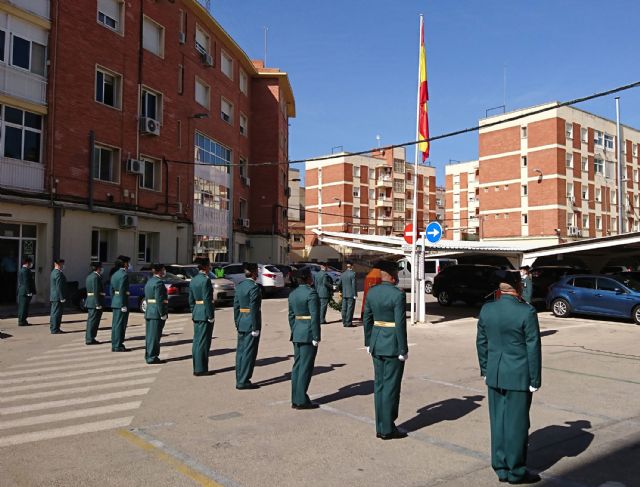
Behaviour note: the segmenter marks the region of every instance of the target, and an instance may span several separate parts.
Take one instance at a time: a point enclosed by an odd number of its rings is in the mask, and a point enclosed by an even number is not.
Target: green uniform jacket
[[[168,314],[168,296],[164,281],[156,276],[152,276],[147,282],[144,288],[145,300],[147,300],[147,305],[145,313],[145,319],[159,320],[164,316]]]
[[[320,271],[315,274],[314,279],[314,286],[319,298],[324,299],[328,299],[332,296],[333,292],[333,287],[331,279],[329,275],[324,271]]]
[[[210,278],[201,272],[191,279],[189,287],[189,304],[192,315],[192,320],[201,322],[213,320],[215,315],[215,308],[213,300],[213,287]]]
[[[365,337],[365,346],[370,347],[370,354],[380,356],[393,356],[406,355],[408,351],[406,317],[406,293],[387,281],[370,288],[367,294],[363,317]],[[395,324],[395,326],[375,326],[375,321]]]
[[[529,385],[538,389],[541,385],[541,345],[538,319],[535,309],[531,306],[510,295],[502,295],[499,300],[485,304],[481,310],[477,326],[477,350],[481,374],[486,377],[486,384],[493,388],[520,391],[529,391]]]
[[[314,341],[320,342],[321,338],[320,317],[320,306],[318,294],[313,288],[308,285],[301,285],[291,292],[288,299],[289,307],[289,314],[288,314],[291,333],[290,341],[298,343],[310,343]],[[306,317],[301,319],[298,317]]]
[[[236,327],[239,332],[248,332],[261,330],[261,302],[262,298],[260,289],[256,282],[252,279],[244,279],[236,288],[234,300],[234,320]],[[239,309],[249,309],[250,313],[241,313]]]
[[[50,302],[59,301],[65,299],[66,285],[66,278],[63,272],[58,269],[54,268],[51,273],[50,278]]]
[[[526,277],[521,280],[522,284],[522,299],[528,303],[531,303],[533,291],[533,287],[532,278],[529,276]]]
[[[111,301],[111,308],[117,308],[128,307],[129,295],[129,278],[128,273],[125,268],[121,268],[112,275],[110,280],[112,300]]]
[[[18,295],[23,296],[30,294],[35,294],[36,292],[34,276],[31,270],[23,266],[20,269],[18,273]]]
[[[85,303],[86,308],[95,308],[99,306],[103,306],[104,298],[104,291],[102,277],[95,272],[91,272],[86,279],[86,287],[87,295]]]
[[[357,298],[356,275],[353,270],[347,270],[342,273],[339,283],[339,288],[342,292],[343,298]]]

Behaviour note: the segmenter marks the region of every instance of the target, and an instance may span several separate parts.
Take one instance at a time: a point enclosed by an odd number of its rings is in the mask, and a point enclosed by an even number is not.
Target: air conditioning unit
[[[568,235],[577,237],[581,236],[581,229],[577,227],[571,226],[568,229]]]
[[[137,227],[138,223],[138,217],[133,215],[120,215],[119,218],[119,223],[120,227],[125,228]]]
[[[213,66],[213,57],[208,53],[205,52],[201,53],[201,60],[204,66],[211,67]]]
[[[142,161],[135,159],[128,159],[127,161],[126,168],[127,172],[137,174],[143,174],[144,172],[144,167]]]
[[[151,118],[145,117],[140,117],[140,129],[141,133],[145,134],[160,135],[160,126],[159,122]]]
[[[179,32],[178,35],[178,39],[180,44],[185,44],[186,40],[186,34],[183,32]]]
[[[250,226],[250,219],[243,219],[242,222],[242,226],[246,228],[249,228]]]

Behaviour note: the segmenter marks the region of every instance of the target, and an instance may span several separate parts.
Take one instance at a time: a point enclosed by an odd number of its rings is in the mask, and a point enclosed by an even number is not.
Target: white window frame
[[[104,106],[121,111],[122,103],[122,82],[123,78],[122,75],[116,72],[99,65],[96,65],[95,70],[95,79],[94,100]],[[114,79],[114,87],[113,91],[114,97],[114,106],[104,102],[104,87],[105,75]],[[98,78],[98,74],[102,73],[102,96],[103,100],[97,100]]]
[[[569,139],[573,139],[573,123],[569,122],[566,122],[565,124],[565,128],[566,138]]]
[[[239,84],[240,90],[244,95],[248,96],[249,80],[249,78],[247,74],[244,70],[240,68],[239,71]]]
[[[353,168],[353,175],[354,179],[355,177],[360,178],[361,176],[361,167],[358,165],[354,165]]]
[[[221,66],[220,64],[221,71],[225,76],[231,80],[235,79],[234,78],[234,59],[227,53],[223,50],[221,50]],[[229,72],[226,71],[228,67]]]
[[[604,159],[598,157],[594,157],[594,174],[597,174],[604,175],[605,169],[605,163]],[[600,161],[600,164],[597,164],[597,161]],[[598,170],[598,167],[600,167],[600,170]]]
[[[528,138],[528,127],[525,125],[524,125],[520,127],[521,137],[523,139]]]
[[[602,220],[601,216],[596,216],[595,218],[596,230],[601,231],[602,229]]]
[[[634,156],[638,156],[638,145],[637,143],[633,143],[632,146],[632,155]]]
[[[104,150],[108,151],[112,154],[111,157],[110,179],[104,179],[100,178],[100,170],[101,160],[98,164],[98,171],[94,166],[93,171],[93,180],[113,184],[120,184],[120,148],[96,142],[94,145],[94,151]],[[96,164],[95,158],[98,153],[94,152],[94,165]]]
[[[118,18],[114,19],[108,14],[101,11],[99,6],[100,0],[98,0],[97,4],[96,13],[96,19],[97,23],[106,28],[114,32],[121,34],[124,32],[123,25],[124,25],[123,18],[123,12],[124,2],[119,0],[113,0],[113,3],[117,5],[118,12],[117,13]],[[105,22],[100,18],[100,13],[106,19],[110,19],[114,21],[116,25],[112,27]]]
[[[581,142],[588,143],[588,128],[584,127],[582,127],[581,130]]]
[[[526,167],[528,166],[528,162],[527,155],[523,155],[522,157],[521,155],[521,163],[522,167]]]
[[[605,150],[613,150],[615,146],[614,140],[614,136],[609,134],[604,133],[604,146]]]
[[[152,118],[157,121],[159,125],[162,125],[163,113],[163,97],[162,93],[158,92],[147,87],[143,85],[140,103],[140,116],[143,117]],[[147,96],[151,96],[155,97],[155,113],[156,117],[150,117],[144,110],[144,105],[143,101]]]
[[[210,109],[211,94],[211,90],[210,86],[197,76],[195,78],[195,89],[194,98],[196,102],[200,105],[204,107],[208,110]],[[197,97],[198,91],[198,84],[205,90],[206,98],[206,105],[199,101]]]
[[[573,167],[573,153],[571,152],[567,152],[566,155],[566,167],[572,169]]]
[[[595,189],[595,201],[599,203],[600,202],[602,202],[602,191],[599,187]]]
[[[43,135],[44,115],[36,113],[17,107],[5,105],[0,105],[0,148],[1,146],[0,156],[15,159],[6,155],[5,156],[6,142],[9,138],[7,134],[7,129],[12,129],[20,131],[20,158],[15,160],[21,160],[36,163],[43,163]],[[25,133],[37,134],[39,141],[39,146],[38,161],[25,160]],[[9,122],[6,117],[6,109],[9,108],[22,112],[21,123]],[[40,128],[35,128],[26,124],[27,113],[28,114],[40,117]]]
[[[354,206],[353,209],[352,216],[355,220],[355,218],[360,219],[360,207],[358,206]]]
[[[223,97],[221,97],[220,106],[220,116],[222,120],[230,125],[233,125],[234,119],[234,105],[230,101]],[[230,113],[226,113],[224,109],[225,109],[225,102],[228,106]]]
[[[47,46],[38,42],[32,40],[22,35],[18,35],[5,31],[5,58],[8,59],[8,63],[14,68],[38,76],[42,78],[46,78],[47,70]],[[16,38],[28,43],[28,67],[15,64],[14,55],[14,46]],[[42,73],[34,72],[34,65],[33,61],[34,57],[34,44],[42,48],[43,50],[43,56]],[[7,55],[7,45],[9,45],[8,56]],[[9,38],[10,42],[7,42],[7,35]]]
[[[244,113],[240,112],[239,117],[239,126],[240,134],[246,137],[248,137],[248,118]]]
[[[194,44],[195,48],[199,53],[204,54],[209,54],[211,40],[210,36],[205,29],[203,29],[198,23],[196,25],[194,36]],[[201,45],[198,41],[198,31],[205,38],[206,42],[206,46]]]
[[[142,190],[154,191],[159,192],[162,188],[162,161],[159,159],[147,156],[141,156],[140,160],[141,160],[143,168],[145,169],[142,174],[138,176],[138,187]],[[151,164],[153,165],[153,183],[152,187],[148,187],[146,179],[146,167]]]
[[[153,19],[145,15],[143,18],[143,48],[147,51],[163,59],[165,50],[164,48],[165,42],[165,27]],[[147,25],[151,28],[154,28],[158,30],[159,39],[158,40],[159,48],[159,52],[156,52],[145,45],[145,28]]]
[[[587,215],[583,215],[582,218],[582,229],[586,230],[589,229],[589,216]]]
[[[353,197],[356,198],[360,198],[360,186],[353,186]]]
[[[584,172],[588,172],[588,157],[581,157],[581,170]]]
[[[581,189],[581,197],[582,201],[588,201],[589,199],[589,190],[588,186],[584,185],[583,186]]]
[[[604,134],[603,132],[598,130],[594,130],[594,145],[599,147],[603,147],[604,143]]]

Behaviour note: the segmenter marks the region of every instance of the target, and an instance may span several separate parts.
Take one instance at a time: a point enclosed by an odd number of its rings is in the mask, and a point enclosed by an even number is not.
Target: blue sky
[[[429,113],[431,136],[476,125],[487,109],[504,104],[504,66],[507,70],[506,99],[507,111],[556,100],[564,101],[640,80],[639,32],[640,2],[633,0],[614,0],[607,2],[592,0],[445,0],[415,1],[353,0],[309,2],[297,0],[211,0],[211,12],[251,58],[264,58],[264,28],[268,27],[267,65],[288,71],[296,100],[297,117],[290,122],[290,159],[302,159],[331,153],[333,147],[342,146],[346,152],[375,148],[378,133],[383,145],[414,141],[418,58],[418,15],[424,13],[429,91]],[[430,161],[438,170],[438,184],[443,184],[444,165],[451,160],[465,161],[478,157],[476,133],[433,142]],[[622,123],[640,128],[640,88],[621,93]],[[615,119],[613,96],[578,105],[582,109]],[[413,148],[407,152],[413,161]]]

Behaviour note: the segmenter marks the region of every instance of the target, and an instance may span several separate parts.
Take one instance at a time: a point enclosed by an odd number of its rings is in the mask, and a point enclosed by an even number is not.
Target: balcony
[[[376,207],[380,208],[383,207],[392,207],[393,203],[392,199],[380,198],[376,200]]]
[[[376,225],[382,227],[391,227],[393,224],[393,220],[390,218],[382,217],[384,218],[378,218],[376,221]]]
[[[20,98],[26,101],[42,105],[46,105],[47,81],[40,76],[31,73],[5,64],[0,64],[0,92],[14,97]]]
[[[32,162],[13,159],[4,157],[0,157],[0,186],[20,190],[35,192],[44,192],[44,175],[45,169],[43,164]]]
[[[379,177],[376,181],[376,188],[383,188],[389,187],[389,188],[393,187],[393,179],[392,177],[382,176],[384,177]]]

